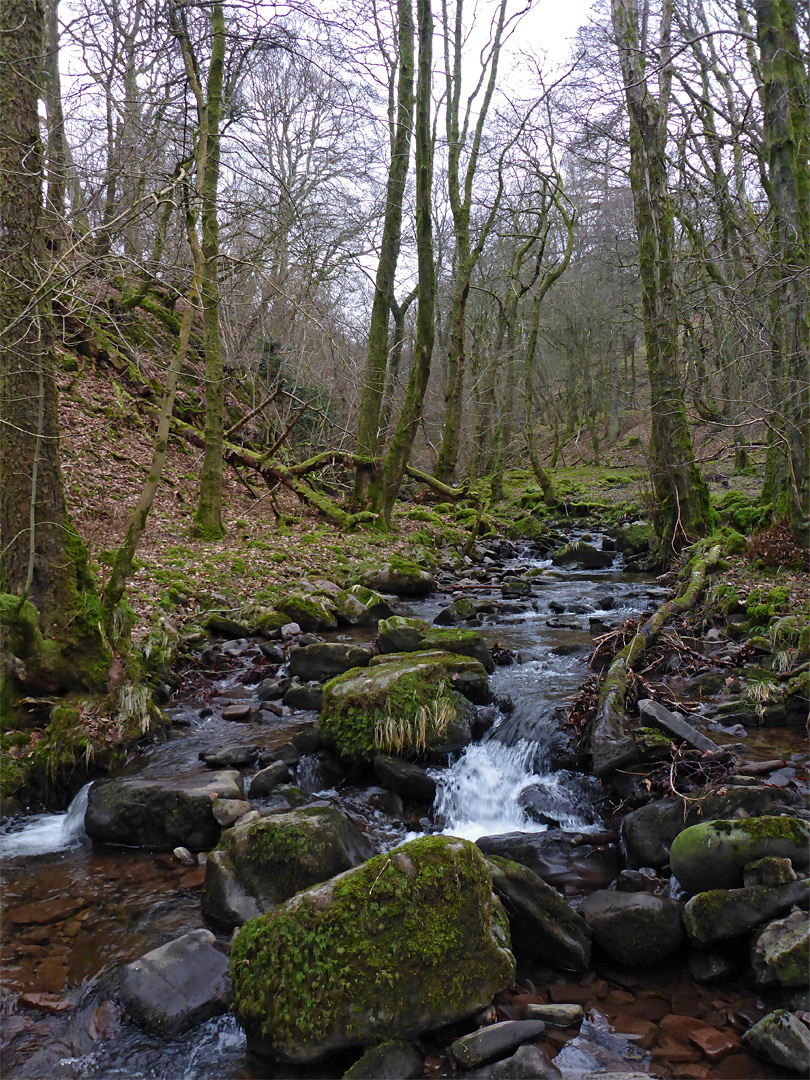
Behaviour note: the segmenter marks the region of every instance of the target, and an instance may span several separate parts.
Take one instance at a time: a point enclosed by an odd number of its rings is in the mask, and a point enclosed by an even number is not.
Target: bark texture
[[[6,645],[17,657],[13,678],[30,692],[56,692],[82,686],[93,689],[104,688],[111,658],[101,630],[100,605],[83,544],[68,515],[60,467],[57,388],[54,371],[52,317],[46,246],[46,211],[42,201],[43,166],[39,132],[38,103],[43,46],[44,10],[42,0],[5,0],[0,6],[0,105],[4,119],[4,134],[0,144],[0,419],[0,602],[0,621],[8,633]],[[20,619],[27,631],[20,634]]]

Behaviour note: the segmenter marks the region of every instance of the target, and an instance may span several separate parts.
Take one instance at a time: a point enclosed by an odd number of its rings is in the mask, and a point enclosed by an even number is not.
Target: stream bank
[[[381,786],[376,775],[346,768],[315,739],[316,712],[280,702],[297,687],[287,685],[279,697],[262,697],[256,688],[283,679],[290,646],[238,638],[201,650],[187,675],[183,701],[173,707],[175,730],[168,742],[155,745],[124,773],[145,780],[211,775],[199,758],[237,744],[255,745],[270,763],[285,760],[308,805],[340,807],[382,851],[414,834],[443,832],[477,839],[516,833],[545,840],[544,878],[575,902],[615,881],[623,865],[615,811],[645,802],[643,793],[601,787],[575,767],[566,705],[587,676],[592,637],[656,607],[667,591],[643,574],[627,575],[622,559],[611,554],[601,569],[555,567],[542,551],[501,544],[479,546],[470,562],[437,575],[439,593],[418,601],[392,601],[403,615],[430,623],[455,601],[479,596],[468,618],[502,662],[491,677],[490,732],[431,774],[439,789],[434,811]],[[210,1020],[185,1037],[161,1041],[138,1030],[104,993],[104,973],[187,931],[205,926],[199,900],[205,868],[179,866],[173,856],[79,843],[60,852],[34,854],[12,823],[8,841],[18,835],[17,849],[5,851],[14,875],[6,892],[9,965],[5,988],[11,1076],[88,1076],[339,1076],[350,1061],[313,1069],[272,1065],[247,1056],[243,1037],[231,1017]],[[541,1043],[564,1077],[631,1068],[664,1076],[778,1076],[777,1070],[739,1049],[739,1035],[776,1000],[735,973],[717,984],[697,982],[676,957],[653,971],[623,968],[596,950],[589,973],[574,977],[523,956],[514,986],[497,1000],[498,1019],[518,1019],[530,1005],[581,1004],[587,1014],[580,1028],[547,1028]],[[772,791],[802,796],[806,761],[799,732],[784,728],[749,729],[708,719],[726,730],[711,733],[724,746],[744,744],[744,758],[785,762],[762,775],[778,777]],[[453,1071],[445,1040],[428,1033],[421,1047],[423,1063],[437,1076]],[[684,704],[684,673],[671,662],[664,677],[671,703]],[[293,789],[278,794],[278,784],[259,804],[263,810],[289,810]],[[370,630],[343,628],[316,637],[368,642]],[[708,1029],[718,1033],[710,1056],[689,1035]],[[647,878],[650,895],[670,891],[670,880]],[[645,765],[653,777],[661,768],[649,757]],[[290,645],[308,647],[299,634]]]

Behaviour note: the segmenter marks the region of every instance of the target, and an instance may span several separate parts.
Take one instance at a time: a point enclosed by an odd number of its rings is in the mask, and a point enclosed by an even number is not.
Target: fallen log
[[[709,572],[720,561],[721,551],[720,546],[713,546],[705,557],[696,562],[684,591],[676,597],[663,603],[642,626],[609,667],[600,693],[594,718],[589,733],[588,743],[594,774],[598,777],[605,776],[633,760],[636,755],[635,741],[624,732],[625,706],[629,675],[666,622],[675,614],[681,613],[694,607],[704,587]]]

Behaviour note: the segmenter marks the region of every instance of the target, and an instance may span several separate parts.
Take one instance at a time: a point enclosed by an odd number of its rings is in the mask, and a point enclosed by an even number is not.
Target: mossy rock
[[[467,656],[481,663],[488,673],[493,673],[495,665],[485,639],[480,633],[470,629],[442,629],[428,628],[426,632],[422,634],[418,644],[419,650],[440,650],[462,656]]]
[[[807,985],[810,962],[810,919],[806,912],[797,911],[783,919],[773,921],[755,935],[751,951],[752,966],[758,983],[763,986],[801,987]]]
[[[744,866],[768,856],[790,859],[797,868],[807,867],[809,861],[810,823],[789,816],[765,816],[740,819],[710,821],[691,826],[680,833],[673,841],[670,853],[671,871],[689,894],[717,889],[742,887]]]
[[[275,609],[266,609],[253,618],[252,623],[254,630],[261,634],[275,636],[290,619],[287,615]]]
[[[384,565],[376,567],[368,567],[362,571],[360,583],[370,589],[402,596],[423,596],[428,594],[433,586],[433,576],[416,563],[393,555]]]
[[[416,651],[419,647],[419,642],[430,630],[430,626],[425,620],[394,615],[380,622],[378,626],[378,643],[381,654]]]
[[[348,817],[331,807],[312,807],[262,817],[252,814],[248,821],[244,818],[225,831],[219,844],[209,855],[202,898],[202,912],[218,924],[233,927],[266,912],[289,898],[302,889],[330,878],[365,861],[375,853],[373,847]]]
[[[354,585],[334,598],[334,602],[338,608],[339,620],[341,616],[341,602],[344,597],[352,597],[365,608],[362,621],[355,623],[346,618],[347,622],[351,625],[372,625],[392,615],[393,609],[388,601],[379,593],[362,585]]]
[[[621,552],[631,555],[640,554],[650,550],[650,545],[654,535],[653,526],[648,522],[639,521],[630,524],[626,524],[621,527],[615,541],[616,549]]]
[[[589,544],[580,541],[576,541],[565,545],[553,552],[551,556],[552,562],[557,566],[576,564],[585,569],[596,569],[608,567],[612,565],[613,558],[612,553],[601,551]]]
[[[458,838],[437,836],[416,839],[326,883],[303,892],[270,913],[243,925],[230,952],[236,1018],[246,1031],[251,1049],[291,1063],[307,1064],[350,1047],[373,1044],[384,1039],[412,1037],[471,1016],[489,1004],[494,994],[511,985],[515,973],[505,915],[493,895],[491,877],[483,857],[473,844]]]
[[[390,654],[372,657],[370,664],[372,668],[388,662],[410,660],[421,663],[437,663],[442,666],[449,681],[454,689],[476,704],[489,704],[492,700],[486,669],[481,662],[471,657],[443,650],[420,650],[415,654]]]
[[[354,669],[325,683],[320,728],[325,739],[333,743],[342,756],[370,760],[379,753],[413,756],[425,753],[443,741],[448,725],[456,721],[459,709],[453,699],[448,668],[438,660],[393,653],[392,658],[382,657],[374,658],[386,662],[359,669]]]
[[[448,626],[454,626],[461,622],[479,620],[478,611],[473,602],[465,597],[461,597],[439,612],[434,619],[435,625]]]
[[[291,593],[281,597],[278,602],[278,609],[288,617],[288,621],[296,622],[304,631],[313,631],[333,629],[338,628],[337,611],[333,602],[326,597],[303,593]]]

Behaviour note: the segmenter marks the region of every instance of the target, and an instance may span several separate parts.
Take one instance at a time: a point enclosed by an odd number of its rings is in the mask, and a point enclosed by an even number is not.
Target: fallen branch
[[[662,604],[641,627],[612,663],[606,674],[589,734],[589,749],[592,757],[594,774],[599,777],[606,775],[632,760],[636,752],[634,740],[624,733],[624,721],[628,678],[648,647],[669,618],[694,607],[704,587],[708,573],[720,561],[721,549],[715,545],[703,559],[696,562],[687,585],[682,594]]]

